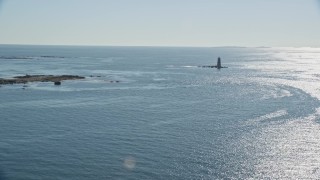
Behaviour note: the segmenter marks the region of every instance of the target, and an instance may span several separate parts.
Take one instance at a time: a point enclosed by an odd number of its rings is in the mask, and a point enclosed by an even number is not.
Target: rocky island
[[[17,76],[10,79],[6,79],[0,78],[0,85],[11,84],[25,84],[29,82],[54,82],[55,85],[60,85],[62,80],[71,80],[84,79],[85,77],[73,75],[26,75],[24,76]]]

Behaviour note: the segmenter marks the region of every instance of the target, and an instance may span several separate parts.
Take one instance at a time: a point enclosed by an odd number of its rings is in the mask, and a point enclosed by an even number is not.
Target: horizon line
[[[56,46],[83,47],[155,47],[178,48],[320,48],[320,47],[306,46],[261,46],[242,46],[232,45],[212,46],[191,46],[185,45],[187,46],[179,45],[103,45],[83,44],[30,44],[24,43],[26,44],[6,43],[0,43],[1,46]]]

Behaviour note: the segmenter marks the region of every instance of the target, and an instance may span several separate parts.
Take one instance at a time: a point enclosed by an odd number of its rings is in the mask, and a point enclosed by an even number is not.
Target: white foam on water
[[[268,95],[267,93],[263,95],[262,99],[272,99],[270,98],[276,99],[280,98],[293,96],[293,95],[290,91],[282,89],[276,89],[272,91],[269,91]]]
[[[185,65],[187,66],[183,66],[181,67],[188,68],[196,68],[198,66]]]
[[[154,81],[164,81],[168,79],[162,78],[153,78]]]

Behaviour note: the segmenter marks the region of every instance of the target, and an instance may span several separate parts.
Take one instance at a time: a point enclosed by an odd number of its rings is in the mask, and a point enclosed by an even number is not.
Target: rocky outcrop
[[[30,82],[60,82],[64,80],[72,80],[83,79],[86,77],[71,75],[33,75],[26,75],[24,76],[18,76],[14,77],[11,79],[1,79],[0,77],[0,85],[3,84],[24,84]]]

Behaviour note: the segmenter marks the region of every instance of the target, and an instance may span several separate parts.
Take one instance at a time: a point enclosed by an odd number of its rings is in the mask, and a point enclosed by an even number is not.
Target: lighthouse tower
[[[218,69],[222,68],[221,63],[221,58],[219,56],[217,62],[217,67]]]

